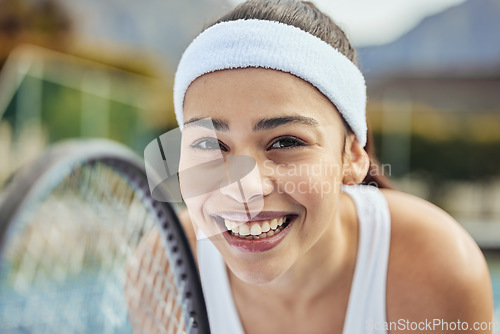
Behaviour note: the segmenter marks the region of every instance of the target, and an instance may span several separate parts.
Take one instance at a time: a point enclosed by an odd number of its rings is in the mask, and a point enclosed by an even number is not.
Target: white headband
[[[273,21],[251,19],[223,22],[210,27],[193,40],[182,56],[175,75],[174,92],[174,104],[177,121],[181,130],[183,125],[183,104],[186,91],[191,83],[198,77],[218,70],[253,67],[267,68],[290,73],[312,84],[334,104],[355,134],[360,144],[365,147],[367,130],[365,110],[366,106],[366,89],[364,77],[357,67],[350,60],[324,41],[298,28]]]

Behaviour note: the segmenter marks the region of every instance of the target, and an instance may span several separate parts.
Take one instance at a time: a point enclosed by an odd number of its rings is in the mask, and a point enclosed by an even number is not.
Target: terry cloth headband
[[[198,77],[218,70],[255,67],[272,69],[290,73],[312,84],[334,104],[355,134],[360,144],[365,147],[367,130],[365,110],[366,106],[366,87],[363,75],[351,61],[337,50],[322,40],[296,27],[273,21],[251,19],[224,22],[211,26],[196,37],[183,54],[176,72],[174,86],[174,105],[177,121],[181,130],[183,125],[183,104],[186,91],[191,83]]]

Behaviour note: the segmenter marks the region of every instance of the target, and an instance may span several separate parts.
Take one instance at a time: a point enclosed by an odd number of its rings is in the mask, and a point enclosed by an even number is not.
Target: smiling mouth
[[[247,222],[235,221],[217,216],[215,219],[221,229],[235,237],[248,240],[258,240],[272,237],[283,231],[290,223],[296,215],[290,214],[281,217],[265,220],[249,221]]]

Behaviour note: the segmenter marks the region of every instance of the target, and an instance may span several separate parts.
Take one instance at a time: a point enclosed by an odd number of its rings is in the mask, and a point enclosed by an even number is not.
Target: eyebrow
[[[298,116],[284,116],[265,119],[261,119],[254,125],[253,130],[254,132],[266,130],[273,129],[280,126],[288,124],[293,124],[297,123],[315,127],[319,126],[319,122],[313,118],[309,117],[302,116],[296,115]],[[184,127],[187,128],[197,126],[206,128],[212,130],[218,131],[225,132],[229,131],[229,126],[228,122],[220,119],[208,118],[194,118],[189,120],[184,123]]]
[[[185,122],[184,125],[185,128],[193,127],[197,126],[206,128],[210,130],[220,131],[225,132],[229,131],[229,124],[225,121],[220,119],[206,118],[194,118]]]
[[[320,124],[313,118],[302,116],[296,116],[285,116],[266,119],[259,120],[254,126],[253,131],[259,131],[273,129],[279,126],[285,125],[286,124],[297,123],[316,127]]]

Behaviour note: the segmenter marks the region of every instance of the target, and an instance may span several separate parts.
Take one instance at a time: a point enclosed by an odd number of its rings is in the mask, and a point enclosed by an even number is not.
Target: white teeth
[[[277,223],[277,219],[273,219],[270,224],[270,228],[274,230],[276,229],[278,225]]]
[[[262,229],[261,226],[257,223],[253,223],[251,226],[251,228],[250,233],[255,236],[257,236],[261,234],[262,233]]]
[[[245,239],[252,240],[256,240],[261,239],[272,236],[280,232],[284,228],[283,224],[287,222],[286,217],[282,217],[277,219],[258,221],[247,223],[237,222],[226,219],[224,219],[224,224],[227,229],[231,231],[233,235],[238,236]]]
[[[250,229],[247,224],[241,224],[239,227],[239,234],[243,236],[247,236],[250,235]]]

